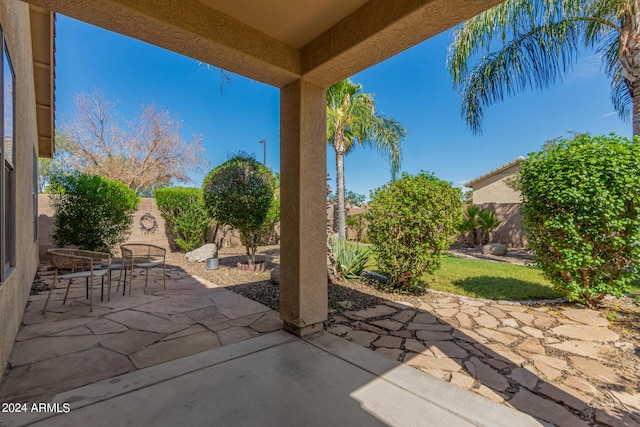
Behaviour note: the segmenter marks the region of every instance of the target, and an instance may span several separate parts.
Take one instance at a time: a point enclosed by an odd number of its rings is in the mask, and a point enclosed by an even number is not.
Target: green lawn
[[[550,282],[543,278],[541,271],[537,268],[506,263],[445,257],[439,270],[432,274],[426,274],[421,277],[430,289],[478,298],[505,300],[515,300],[552,299],[561,296],[554,291]]]
[[[478,298],[515,301],[558,298],[562,296],[555,292],[550,282],[543,277],[540,269],[533,267],[481,260],[464,259],[446,256],[442,260],[441,268],[433,274],[424,274],[421,279],[429,289]],[[375,259],[371,256],[366,268],[377,272]],[[631,293],[640,293],[640,281],[632,287]]]

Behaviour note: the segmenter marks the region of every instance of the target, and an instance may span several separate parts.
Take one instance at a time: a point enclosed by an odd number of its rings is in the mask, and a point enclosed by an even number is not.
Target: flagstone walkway
[[[100,288],[94,288],[94,309],[90,314],[83,281],[73,284],[66,305],[61,304],[66,286],[60,285],[54,290],[45,315],[41,314],[48,292],[30,296],[23,318],[23,325],[19,331],[9,360],[10,368],[5,370],[5,377],[0,392],[0,402],[48,401],[50,397],[60,392],[132,371],[244,340],[281,329],[282,323],[277,312],[205,280],[190,276],[180,268],[167,267],[167,289],[163,290],[161,269],[150,270],[149,286],[144,289],[144,271],[134,271],[132,295],[123,295],[115,290],[117,280],[114,276],[111,301],[99,301]],[[41,282],[51,283],[52,271],[40,271]]]
[[[559,426],[607,425],[612,426],[640,426],[640,360],[634,344],[620,340],[618,334],[608,328],[609,322],[596,311],[585,309],[490,303],[471,299],[433,294],[418,308],[406,303],[388,302],[362,310],[334,314],[328,331],[388,357],[405,363],[464,388]],[[631,358],[634,363],[620,363],[621,358]]]

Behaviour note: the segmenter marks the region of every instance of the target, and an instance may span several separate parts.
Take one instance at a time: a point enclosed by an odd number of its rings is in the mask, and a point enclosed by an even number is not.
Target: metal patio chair
[[[146,268],[145,289],[148,284],[149,269],[152,268],[162,266],[163,274],[164,289],[166,290],[166,249],[152,244],[134,243],[120,245],[125,274],[123,293],[125,294],[127,270],[130,269],[131,273],[131,282],[129,290],[129,295],[131,295],[131,291],[133,280],[133,268]],[[119,279],[117,290],[119,290]]]

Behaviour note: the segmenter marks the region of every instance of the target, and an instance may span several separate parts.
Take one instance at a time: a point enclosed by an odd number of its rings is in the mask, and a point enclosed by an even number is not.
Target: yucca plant
[[[360,278],[369,257],[370,250],[366,247],[361,246],[354,242],[345,239],[341,239],[335,234],[331,239],[331,250],[335,255],[337,263],[337,268],[340,278],[347,279],[356,279]]]

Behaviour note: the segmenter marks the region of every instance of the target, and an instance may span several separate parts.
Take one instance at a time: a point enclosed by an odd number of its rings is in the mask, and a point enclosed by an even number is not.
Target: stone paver
[[[578,339],[584,341],[604,342],[617,340],[620,337],[614,332],[603,327],[584,325],[562,325],[552,329],[551,332],[557,335],[574,339]]]
[[[372,312],[361,309],[360,313],[377,314],[375,318],[367,319],[336,315],[328,331],[348,338],[387,356],[500,403],[511,406],[558,426],[596,425],[596,420],[611,427],[622,425],[640,425],[640,397],[636,389],[640,378],[632,372],[621,372],[607,363],[610,352],[634,351],[634,343],[621,343],[617,334],[608,328],[608,323],[597,311],[570,307],[558,310],[522,305],[509,305],[451,297],[432,296],[420,303],[419,308],[409,309],[403,306],[395,311],[384,310],[385,314],[376,306]],[[612,389],[621,396],[613,396]]]
[[[574,321],[593,326],[607,327],[609,325],[609,321],[598,313],[592,310],[584,309],[576,309],[570,308],[562,311],[562,314],[568,318]]]
[[[509,386],[508,381],[501,375],[489,366],[480,361],[477,357],[473,357],[464,363],[466,368],[472,376],[478,380],[482,384],[492,388],[495,390],[502,391],[506,390]]]
[[[214,333],[208,331],[175,339],[168,341],[162,341],[144,348],[134,353],[129,356],[131,360],[138,369],[154,365],[204,351],[219,347],[220,342]]]
[[[588,425],[578,417],[567,410],[560,405],[550,400],[539,396],[523,388],[521,388],[512,399],[509,400],[509,404],[514,408],[552,423],[558,426],[567,427],[583,427]]]
[[[0,401],[18,401],[29,400],[45,402],[54,394],[120,374],[232,343],[281,329],[282,325],[279,314],[260,304],[199,278],[192,277],[179,270],[167,268],[167,290],[162,289],[162,272],[150,274],[148,287],[144,289],[143,272],[134,271],[132,295],[123,295],[113,287],[110,301],[94,298],[94,313],[90,312],[83,288],[73,285],[66,305],[62,305],[65,288],[55,288],[46,315],[41,314],[46,292],[31,296],[10,359],[11,367],[5,371],[5,378],[0,389]],[[41,275],[41,280],[51,280],[51,275]],[[399,352],[398,357],[405,352],[398,349],[387,349]]]

